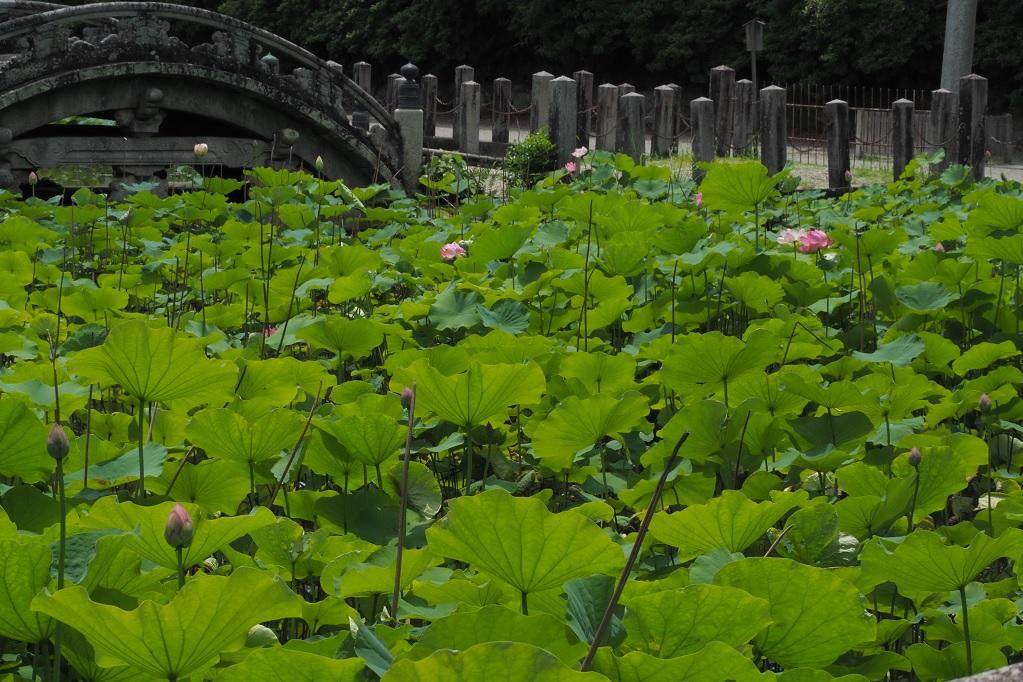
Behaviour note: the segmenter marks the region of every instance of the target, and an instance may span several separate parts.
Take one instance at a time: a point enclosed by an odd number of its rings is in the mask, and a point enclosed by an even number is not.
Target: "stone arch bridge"
[[[340,64],[323,60],[280,37],[230,17],[190,7],[154,2],[103,2],[73,7],[20,0],[0,0],[0,186],[15,189],[25,184],[32,169],[72,164],[109,164],[116,182],[165,181],[168,166],[196,163],[194,144],[205,141],[210,151],[201,163],[235,169],[265,165],[311,168],[318,156],[323,158],[325,175],[357,183],[380,181],[404,184],[401,131],[390,113],[343,72]],[[68,117],[98,117],[116,122],[116,126],[60,125]],[[358,112],[359,125],[352,125],[352,114]]]

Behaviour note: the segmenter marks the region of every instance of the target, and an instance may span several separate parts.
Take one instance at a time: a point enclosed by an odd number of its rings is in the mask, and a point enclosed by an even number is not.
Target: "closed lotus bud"
[[[407,386],[402,389],[401,395],[402,404],[406,406],[410,405],[414,395],[413,389]]]
[[[193,521],[187,511],[180,503],[176,503],[169,516],[166,524],[164,534],[166,542],[173,548],[177,548],[188,547],[192,542],[194,531]]]
[[[322,172],[324,165],[324,161],[322,156],[317,156],[314,162],[314,166],[316,170]]]
[[[979,398],[978,403],[978,407],[981,412],[987,412],[991,410],[992,406],[992,402],[990,398],[986,393],[982,393]]]
[[[29,173],[28,180],[29,185],[34,187],[38,184],[39,178],[36,172],[33,171]]]
[[[245,646],[248,648],[258,648],[279,645],[279,640],[273,630],[261,624],[258,624],[251,627],[246,636]]]
[[[56,460],[63,460],[68,454],[70,447],[69,439],[65,431],[58,423],[54,423],[48,435],[46,445],[47,452]]]
[[[913,447],[910,451],[908,459],[910,465],[914,467],[918,467],[920,463],[922,458],[922,454],[918,447]]]
[[[206,143],[197,143],[194,147],[194,155],[200,158],[204,157],[208,154],[209,148]]]

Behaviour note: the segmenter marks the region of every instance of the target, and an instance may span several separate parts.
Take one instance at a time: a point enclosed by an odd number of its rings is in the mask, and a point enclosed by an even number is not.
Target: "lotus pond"
[[[140,187],[120,204],[82,189],[68,205],[3,195],[0,206],[0,680],[576,680],[655,681],[949,679],[1019,661],[1023,645],[1023,489],[1023,415],[1020,329],[1023,193],[1018,183],[972,180],[962,166],[929,174],[927,158],[916,160],[901,180],[829,199],[753,162],[713,165],[700,186],[618,156],[591,152],[575,173],[559,172],[504,199],[471,194],[457,173],[436,174],[417,198],[385,186],[353,188],[305,174],[256,169],[249,184],[195,175],[195,190],[159,199]]]

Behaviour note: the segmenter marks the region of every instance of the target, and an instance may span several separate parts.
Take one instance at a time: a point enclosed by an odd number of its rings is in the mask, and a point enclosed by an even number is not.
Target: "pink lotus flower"
[[[578,169],[578,164],[572,161],[568,161],[564,166],[565,170],[570,173],[575,173]]]
[[[943,253],[945,252],[945,248],[942,242],[937,242],[934,247],[934,251],[939,253]]]
[[[807,232],[800,240],[799,250],[804,253],[813,254],[831,245],[832,242],[824,231],[815,229]]]
[[[695,196],[695,202],[697,206],[702,206],[703,204],[703,193],[698,191]]]
[[[180,503],[176,503],[169,516],[165,528],[165,541],[173,548],[186,547],[190,545],[192,541],[194,530],[193,522],[188,512]]]
[[[578,159],[583,158],[587,154],[589,150],[586,146],[582,146],[572,151],[572,156]]]
[[[466,251],[458,242],[452,242],[443,245],[440,250],[440,254],[443,260],[450,263],[459,257],[466,255]]]
[[[264,331],[264,336],[268,338],[274,335],[278,330],[278,326],[268,326]]]
[[[806,236],[807,232],[806,230],[796,230],[789,228],[787,228],[781,232],[777,238],[777,243],[780,245],[787,245],[799,242]]]

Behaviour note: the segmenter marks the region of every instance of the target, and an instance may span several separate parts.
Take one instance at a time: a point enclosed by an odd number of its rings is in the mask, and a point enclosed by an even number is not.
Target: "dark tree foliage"
[[[756,16],[766,21],[765,50],[760,56],[761,80],[933,89],[939,85],[946,0],[558,0],[241,0],[183,0],[189,4],[217,10],[270,30],[318,53],[346,64],[363,59],[374,63],[379,73],[395,71],[405,59],[414,59],[424,71],[445,75],[458,63],[475,65],[479,81],[505,75],[523,84],[532,72],[545,69],[557,75],[585,67],[597,74],[598,82],[631,82],[643,88],[672,81],[696,90],[705,87],[708,70],[718,64],[731,64],[743,78],[750,72],[741,24]],[[979,4],[975,70],[991,79],[992,109],[1004,110],[1010,99],[1017,109],[1023,106],[1023,43],[1018,39],[1023,22],[1023,3],[1018,0],[982,0]]]

